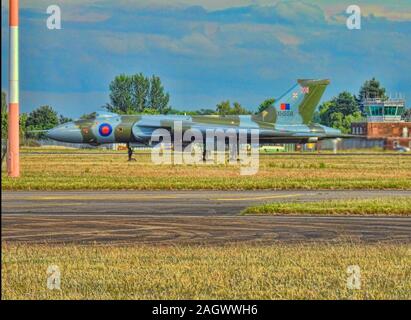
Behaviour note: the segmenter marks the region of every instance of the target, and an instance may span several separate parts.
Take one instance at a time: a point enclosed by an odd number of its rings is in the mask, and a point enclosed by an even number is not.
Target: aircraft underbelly
[[[252,127],[245,127],[226,126],[217,124],[205,125],[207,124],[190,123],[192,124],[187,123],[183,123],[182,130],[183,136],[190,128],[194,132],[200,133],[205,138],[211,134],[221,132],[227,135],[234,133],[239,136],[240,131],[245,132],[246,130],[248,139],[250,139],[252,131],[259,134],[259,140],[263,143],[304,143],[312,141],[322,136],[317,132],[311,132],[308,127],[300,131],[285,130],[285,128],[275,129],[264,129]],[[153,140],[154,142],[161,141],[161,137],[166,134],[170,134],[170,138],[174,139],[174,128],[144,124],[135,123],[132,128],[132,133],[136,142],[144,143],[148,143]]]

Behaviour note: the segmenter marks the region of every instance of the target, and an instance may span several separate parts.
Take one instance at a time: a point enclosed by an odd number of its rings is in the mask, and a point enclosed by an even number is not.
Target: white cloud
[[[283,17],[288,20],[297,21],[301,22],[305,24],[312,22],[320,22],[324,21],[324,13],[320,7],[301,1],[294,0],[292,1],[282,1],[278,3],[275,7],[277,14]]]
[[[97,23],[69,24],[59,33],[48,32],[44,27],[44,22],[35,15],[22,16],[30,30],[22,33],[22,65],[26,65],[22,77],[22,90],[67,91],[88,91],[105,90],[113,77],[122,72],[130,73],[134,72],[155,73],[166,79],[175,106],[212,107],[217,101],[230,97],[246,104],[256,104],[277,87],[286,86],[298,77],[331,77],[334,83],[339,84],[335,90],[358,90],[357,85],[345,80],[361,77],[365,79],[375,74],[383,82],[394,79],[409,88],[410,58],[409,24],[376,19],[372,21],[372,28],[349,34],[345,27],[345,20],[337,21],[324,20],[324,15],[319,8],[293,1],[277,5],[277,1],[257,1],[270,6],[266,7],[257,6],[213,13],[208,13],[199,9],[185,10],[186,5],[205,4],[205,1],[154,1],[155,5],[171,5],[182,9],[153,10],[153,1],[113,1],[71,0],[63,3],[63,20]],[[48,104],[58,107],[65,105],[62,111],[85,101],[89,112],[108,100],[107,93],[81,96],[70,93],[52,94],[36,91],[24,99],[25,105]],[[406,17],[411,5],[399,7],[390,12],[391,3],[384,6],[376,0],[375,7],[365,6],[365,13],[373,12],[393,18],[395,12],[402,12],[398,19]],[[344,6],[337,7],[334,0],[329,1],[317,0],[316,4],[322,9],[327,9],[325,16],[331,16],[344,11]],[[206,6],[209,10],[232,5],[250,5],[252,1],[211,1]],[[49,1],[22,1],[38,11],[44,13]],[[50,76],[44,73],[55,69],[56,73]],[[176,85],[182,81],[186,83],[179,89]],[[8,64],[3,55],[2,64]],[[7,37],[3,37],[3,44],[7,43]],[[8,28],[2,28],[3,36]],[[3,78],[8,78],[5,70]]]
[[[279,5],[279,9],[291,17],[296,14],[286,8],[290,6],[290,2],[297,2],[293,5],[297,8],[303,8],[304,14],[310,17],[313,11],[309,8],[313,2],[324,10],[325,15],[329,19],[333,16],[344,12],[348,5],[352,4],[352,0],[318,0],[314,1],[306,0],[282,0],[284,1],[276,0],[115,0],[69,0],[53,0],[53,4],[61,5],[67,8],[75,8],[80,9],[95,5],[101,8],[107,7],[130,8],[176,7],[201,6],[208,10],[221,10],[234,7],[251,6],[249,5],[262,6],[272,6]],[[396,21],[411,21],[411,4],[409,0],[397,0],[393,1],[379,0],[361,0],[361,6],[364,16],[368,16],[373,15],[377,17],[382,17]],[[50,5],[50,0],[20,0],[20,4],[21,8],[33,9],[43,11]],[[102,19],[102,16],[88,16],[90,22],[94,19]],[[2,1],[2,8],[8,9],[8,1]],[[86,19],[87,15],[86,16],[82,19]]]
[[[157,50],[163,50],[175,54],[202,56],[214,56],[219,54],[219,47],[209,39],[206,35],[199,33],[192,33],[180,38],[162,35],[134,33],[106,33],[97,37],[97,42],[101,44],[107,51],[117,54],[125,54],[146,53]]]
[[[72,10],[68,10],[64,12],[64,16],[63,17],[64,21],[77,22],[85,23],[83,22],[92,23],[105,21],[110,18],[110,15],[106,13],[89,12],[85,12],[85,13],[80,10],[76,9]]]

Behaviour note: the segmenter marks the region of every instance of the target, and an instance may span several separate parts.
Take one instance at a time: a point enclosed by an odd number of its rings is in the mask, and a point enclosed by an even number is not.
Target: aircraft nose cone
[[[62,142],[73,143],[82,143],[83,141],[80,129],[75,126],[74,124],[68,123],[69,124],[64,124],[50,130],[49,129],[48,133],[45,135],[50,139]]]
[[[54,128],[48,131],[46,135],[47,137],[48,138],[59,141],[64,137],[61,129],[57,127],[58,128]]]

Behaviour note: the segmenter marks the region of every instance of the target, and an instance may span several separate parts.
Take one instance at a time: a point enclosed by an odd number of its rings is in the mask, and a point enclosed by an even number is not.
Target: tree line
[[[160,114],[169,112],[169,102],[170,98],[169,93],[165,92],[164,87],[159,77],[154,75],[150,78],[146,77],[141,73],[133,75],[128,75],[122,74],[116,77],[109,85],[110,93],[110,102],[105,107],[108,111],[121,114],[129,114],[146,113],[151,114],[160,113]]]
[[[22,142],[26,139],[43,137],[45,135],[34,133],[36,131],[47,130],[51,129],[60,124],[66,123],[73,120],[57,113],[52,107],[45,105],[46,106],[41,106],[35,109],[29,113],[21,113],[19,118],[20,128],[20,135]],[[2,91],[1,106],[1,138],[4,139],[7,137],[8,120],[7,119],[7,110],[6,93]]]
[[[242,107],[240,103],[236,102],[232,104],[228,101],[223,101],[216,105],[216,109],[202,109],[198,111],[183,111],[172,108],[169,104],[170,96],[165,90],[160,78],[155,75],[148,77],[141,73],[130,75],[123,74],[116,76],[109,86],[110,92],[110,102],[104,106],[108,111],[120,114],[180,114],[199,115],[211,114],[224,115],[247,114],[251,114],[251,112]]]
[[[351,122],[361,120],[366,114],[362,107],[361,102],[366,98],[374,98],[387,99],[386,89],[381,86],[380,82],[377,79],[373,78],[371,80],[367,80],[361,87],[357,96],[345,91],[328,101],[323,102],[319,107],[318,111],[314,115],[313,122],[317,122],[329,127],[339,129],[344,133],[349,133],[351,130]]]

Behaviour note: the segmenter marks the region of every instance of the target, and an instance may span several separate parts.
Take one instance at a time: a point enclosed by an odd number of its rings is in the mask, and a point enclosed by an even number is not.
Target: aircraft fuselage
[[[106,113],[101,113],[92,118],[74,121],[59,126],[49,131],[47,136],[54,140],[71,143],[80,143],[96,145],[115,143],[134,143],[149,144],[157,129],[163,129],[168,130],[172,136],[176,125],[181,126],[183,133],[187,130],[197,130],[205,135],[207,130],[224,130],[238,133],[242,130],[257,132],[261,143],[301,143],[314,142],[318,140],[336,138],[341,135],[341,131],[316,124],[275,124],[262,121],[257,115],[223,116],[192,116],[170,115],[121,115]]]

